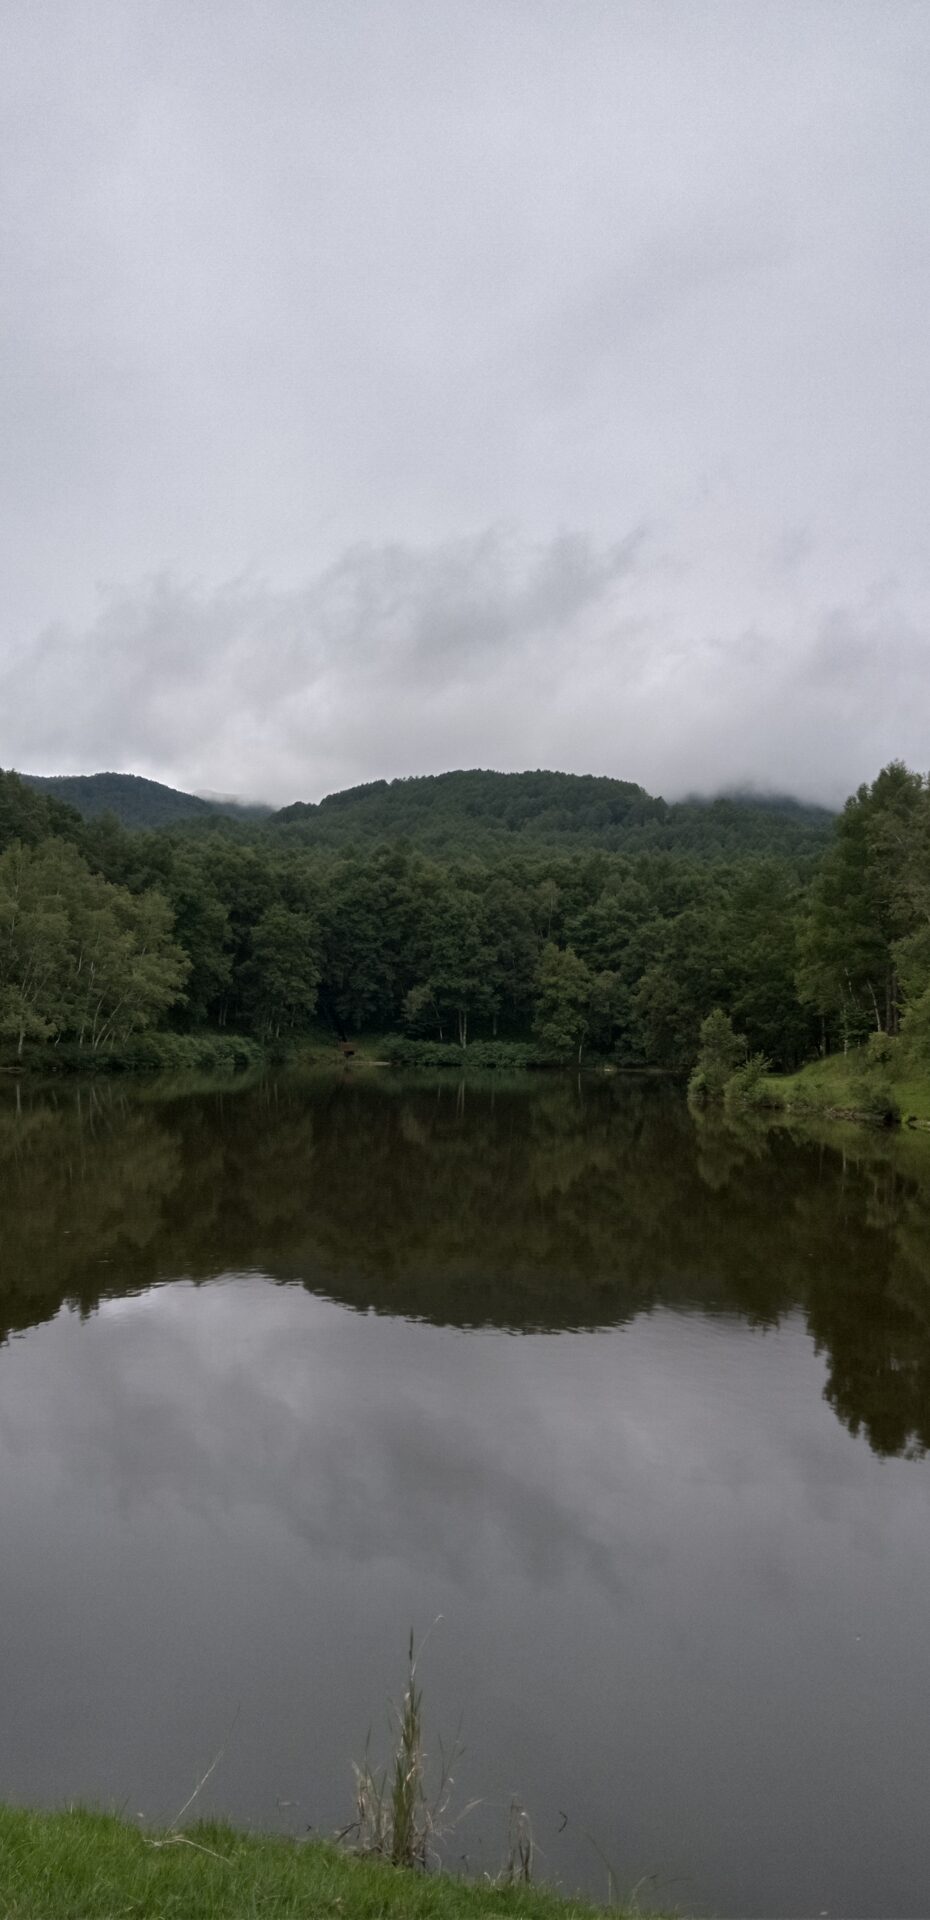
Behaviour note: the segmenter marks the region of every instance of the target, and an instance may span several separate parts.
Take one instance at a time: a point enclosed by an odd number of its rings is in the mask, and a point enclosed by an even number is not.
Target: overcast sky
[[[288,801],[372,778],[480,765],[610,772],[669,795],[746,780],[835,800],[893,756],[930,766],[930,5],[918,0],[173,0],[0,0],[0,763],[37,771],[137,770],[178,785]]]

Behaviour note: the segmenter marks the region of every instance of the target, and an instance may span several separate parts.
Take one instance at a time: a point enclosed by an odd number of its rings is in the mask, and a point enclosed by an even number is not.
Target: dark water
[[[429,1729],[465,1737],[457,1798],[484,1795],[449,1847],[476,1872],[499,1865],[511,1794],[530,1809],[546,1876],[606,1898],[609,1860],[622,1895],[640,1881],[639,1902],[728,1915],[918,1916],[930,1911],[930,1222],[930,1141],[847,1132],[841,1142],[694,1125],[677,1094],[645,1083],[554,1080],[467,1090],[372,1075],[200,1093],[107,1088],[4,1091],[0,1107],[0,1639],[0,1798],[49,1803],[81,1798],[170,1820],[223,1742],[226,1752],[197,1805],[268,1827],[334,1829],[350,1816],[353,1759],[401,1682],[407,1632],[434,1627],[421,1667]]]

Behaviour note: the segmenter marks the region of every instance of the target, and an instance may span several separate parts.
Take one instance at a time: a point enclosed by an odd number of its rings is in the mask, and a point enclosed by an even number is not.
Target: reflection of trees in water
[[[123,1271],[131,1288],[135,1283],[132,1269],[140,1260],[147,1269],[158,1245],[166,1203],[181,1174],[178,1144],[171,1132],[152,1126],[148,1113],[124,1098],[103,1103],[94,1090],[80,1101],[24,1106],[19,1114],[0,1106],[0,1336],[52,1316],[64,1299],[86,1310],[94,1306],[112,1283],[118,1292]]]
[[[808,1323],[829,1364],[826,1396],[837,1415],[854,1433],[863,1432],[879,1454],[921,1453],[930,1445],[930,1167],[917,1183],[892,1162],[866,1151],[857,1167],[845,1171],[845,1191],[854,1184],[865,1198],[857,1200],[873,1233],[873,1245],[890,1249],[885,1256],[861,1261],[849,1271],[846,1282],[821,1270],[813,1276],[808,1299]]]
[[[763,1326],[800,1307],[828,1367],[827,1398],[840,1419],[882,1453],[918,1451],[930,1443],[930,1153],[925,1142],[849,1134],[843,1144],[690,1114],[678,1094],[659,1084],[558,1079],[468,1087],[349,1077],[337,1080],[280,1079],[254,1087],[159,1098],[115,1085],[22,1092],[0,1102],[0,1336],[51,1316],[64,1300],[88,1309],[100,1299],[180,1276],[202,1281],[227,1271],[257,1270],[357,1306],[455,1324],[554,1329],[614,1325],[659,1305],[736,1314]]]

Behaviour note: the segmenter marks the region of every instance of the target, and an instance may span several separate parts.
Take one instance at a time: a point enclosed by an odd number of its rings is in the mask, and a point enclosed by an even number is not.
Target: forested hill
[[[693,1067],[706,1016],[727,1015],[751,1053],[790,1069],[818,1051],[872,1039],[882,1049],[903,1038],[930,1059],[930,779],[892,762],[833,819],[795,804],[733,798],[668,806],[628,783],[555,775],[460,774],[366,789],[261,822],[236,823],[208,810],[151,831],[130,831],[111,816],[88,820],[62,801],[57,782],[38,790],[0,771],[0,1052],[34,1047],[44,1059],[114,1055],[121,1064],[174,1064],[207,1033],[246,1045],[305,1035],[316,1021],[343,1039],[354,1032],[401,1035],[400,1045],[518,1041],[549,1062],[591,1050],[623,1066]]]
[[[669,851],[699,858],[730,858],[748,854],[775,854],[791,858],[818,855],[829,841],[833,817],[827,810],[786,797],[739,794],[669,804],[634,783],[608,777],[544,771],[517,773],[473,770],[371,783],[331,794],[318,803],[297,802],[274,814],[270,808],[196,796],[134,774],[106,772],[69,776],[20,775],[28,787],[92,820],[111,813],[125,828],[169,829],[184,825],[208,826],[217,816],[270,826],[274,839],[332,851],[402,840],[435,858],[496,857],[520,850],[535,854],[599,851],[622,853]]]
[[[163,828],[196,818],[208,819],[219,814],[241,819],[266,818],[272,809],[258,805],[243,805],[234,801],[208,799],[176,790],[166,785],[134,774],[103,772],[90,775],[39,776],[25,773],[19,776],[28,786],[72,807],[88,821],[111,813],[125,826],[131,828]]]
[[[763,853],[794,856],[820,853],[829,840],[834,816],[825,809],[786,798],[736,794],[709,800],[696,798],[670,805],[633,783],[608,777],[543,771],[516,773],[471,770],[373,783],[333,794],[316,804],[298,802],[272,815],[271,827],[308,845],[334,849],[402,839],[432,855],[504,853],[523,843],[528,851],[602,851],[634,853],[663,850],[713,857]]]

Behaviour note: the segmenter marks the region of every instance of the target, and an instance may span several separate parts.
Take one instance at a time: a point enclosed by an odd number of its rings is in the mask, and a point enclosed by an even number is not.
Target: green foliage
[[[850,1081],[850,1097],[851,1111],[881,1125],[897,1125],[901,1116],[900,1102],[889,1077],[881,1072],[874,1071],[861,1074]]]
[[[897,762],[886,767],[871,786],[863,785],[847,803],[811,889],[800,934],[798,979],[801,997],[822,1015],[835,1043],[855,1046],[872,1030],[897,1034],[904,1006],[930,985],[930,783]]]
[[[864,1049],[864,1063],[866,1070],[874,1072],[888,1072],[892,1067],[900,1044],[897,1038],[881,1029],[869,1035]]]
[[[490,1018],[495,1008],[494,954],[487,937],[482,902],[458,886],[445,882],[428,895],[422,928],[425,970],[429,991],[437,1009],[440,1026],[454,1024],[460,1046],[468,1045],[469,1018]]]
[[[381,1049],[382,1057],[394,1065],[412,1069],[470,1071],[498,1071],[519,1070],[557,1064],[557,1060],[540,1046],[508,1040],[474,1041],[464,1048],[453,1041],[440,1042],[409,1039],[399,1035],[386,1037]]]
[[[228,907],[218,891],[209,863],[186,849],[179,849],[160,877],[160,886],[172,909],[174,917],[174,936],[187,955],[190,970],[185,985],[185,1020],[195,1026],[208,1020],[213,1010],[227,1001],[232,983],[233,962],[231,921]]]
[[[903,1033],[916,1063],[930,1051],[930,786],[894,764],[852,798],[832,828],[819,810],[737,796],[669,808],[630,783],[548,774],[468,773],[374,785],[278,816],[266,825],[223,819],[208,809],[158,831],[128,832],[110,813],[84,822],[47,787],[35,791],[15,775],[0,773],[0,851],[25,864],[11,915],[12,866],[6,868],[6,944],[0,966],[0,1032],[18,1048],[77,1041],[98,1051],[122,1048],[129,1032],[168,1026],[180,1032],[250,1033],[265,1043],[290,1045],[319,1021],[341,1040],[367,1031],[404,1033],[412,1044],[535,1043],[542,1058],[582,1060],[590,1048],[618,1062],[687,1072],[699,1052],[702,1019],[712,1005],[781,1073],[831,1046],[857,1047],[872,1032]],[[720,1073],[713,1067],[693,1088],[717,1098]]]
[[[698,1101],[722,1099],[732,1077],[745,1061],[747,1048],[745,1037],[735,1033],[730,1017],[718,1006],[703,1020],[700,1030],[700,1047],[697,1059],[688,1083],[688,1097]]]
[[[884,1125],[897,1125],[904,1115],[930,1121],[930,1092],[925,1075],[914,1071],[906,1041],[876,1034],[873,1042],[810,1063],[796,1075],[768,1081],[766,1105],[772,1098],[791,1112],[818,1112],[832,1117],[864,1120]]]
[[[423,983],[411,988],[404,997],[402,1008],[402,1019],[410,1035],[418,1036],[430,1031],[437,1031],[441,1042],[442,1036],[442,1018],[436,995],[431,983]]]
[[[212,800],[178,791],[161,783],[132,774],[104,772],[92,775],[56,776],[21,775],[24,784],[37,792],[72,808],[86,820],[93,820],[109,814],[124,826],[131,828],[161,828],[196,818],[207,819],[221,815],[244,819],[260,819],[272,813],[270,807],[245,805],[234,801]]]
[[[277,1039],[285,1032],[308,1027],[315,1011],[320,975],[320,929],[314,916],[277,903],[265,909],[252,930],[245,991],[254,1026],[262,1034]]]
[[[266,1061],[266,1051],[246,1034],[186,1033],[150,1030],[133,1034],[120,1045],[105,1045],[95,1050],[71,1041],[56,1042],[53,1046],[26,1044],[18,1060],[46,1075],[134,1073],[192,1073],[222,1076],[258,1070]]]
[[[771,1063],[763,1053],[756,1053],[751,1055],[731,1073],[724,1086],[723,1097],[728,1106],[763,1108],[769,1106],[778,1107],[781,1103],[778,1094],[773,1090],[769,1078]]]
[[[571,948],[560,949],[551,942],[544,947],[536,977],[536,1007],[534,1030],[543,1048],[557,1058],[575,1054],[580,1065],[585,1041],[595,1017],[603,1017],[604,994],[595,985],[595,979],[585,964]]]
[[[157,1022],[180,995],[188,969],[186,957],[171,938],[172,916],[165,900],[153,889],[137,897],[92,873],[75,848],[63,840],[48,840],[30,848],[15,842],[0,856],[0,1032],[15,1040],[20,1054],[26,1040],[71,1037],[91,1051],[123,1043],[131,1034]]]
[[[182,1034],[167,1032],[149,1032],[136,1036],[127,1042],[114,1063],[127,1070],[172,1072],[189,1071],[223,1074],[253,1071],[262,1065],[264,1057],[261,1047],[247,1036],[235,1034]]]
[[[298,802],[273,816],[272,828],[321,849],[364,848],[388,839],[401,840],[435,856],[505,859],[514,851],[576,853],[596,848],[610,852],[676,852],[680,855],[730,859],[739,855],[782,852],[796,858],[818,854],[829,839],[831,816],[826,810],[784,800],[732,796],[671,806],[632,783],[611,778],[544,771],[504,774],[485,769],[371,783],[332,795],[317,804]]]
[[[69,807],[51,795],[36,793],[17,773],[0,770],[0,852],[15,841],[31,846],[54,835],[74,839],[80,834],[80,824],[77,814]]]
[[[851,1104],[865,1117],[882,1125],[897,1125],[900,1119],[900,1106],[893,1083],[896,1058],[900,1045],[900,1040],[882,1031],[877,1031],[870,1036],[865,1046],[858,1051],[857,1069],[850,1081]]]
[[[901,1029],[902,1043],[909,1059],[919,1070],[926,1071],[930,1066],[930,984],[908,1004],[903,1017]]]
[[[644,970],[632,992],[633,1042],[635,1051],[646,1063],[681,1071],[694,1056],[698,1028],[696,1011],[683,996],[671,965],[655,962]]]

